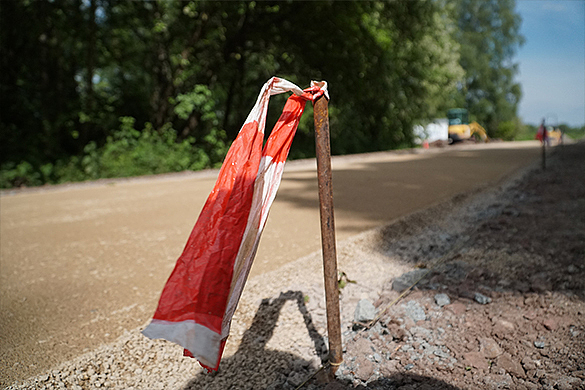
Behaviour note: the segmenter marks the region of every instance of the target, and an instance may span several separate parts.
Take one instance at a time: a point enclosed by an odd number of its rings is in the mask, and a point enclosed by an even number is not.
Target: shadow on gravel
[[[317,375],[308,380],[319,368],[326,357],[326,342],[316,329],[304,301],[304,294],[300,291],[288,291],[273,299],[264,299],[261,304],[250,327],[244,334],[238,350],[233,356],[222,360],[219,371],[215,373],[198,375],[189,382],[183,390],[208,389],[253,389],[294,390],[307,381],[300,389],[317,389],[337,390],[352,389],[411,390],[419,389],[460,390],[442,381],[404,372],[371,382],[366,386],[353,387],[348,381],[338,381],[329,384],[323,383]],[[312,340],[318,357],[309,361],[291,353],[266,349],[267,344],[273,334],[283,307],[287,301],[296,302],[299,312],[302,314],[307,331]]]
[[[273,299],[264,299],[260,305],[252,324],[243,335],[241,343],[236,353],[232,356],[222,360],[219,371],[215,373],[199,375],[189,382],[185,389],[226,389],[230,388],[249,389],[271,388],[275,389],[296,387],[304,381],[309,375],[317,369],[324,357],[325,345],[324,339],[315,328],[311,316],[306,307],[303,293],[299,291],[288,291]],[[266,349],[266,345],[272,336],[280,315],[281,310],[287,301],[296,302],[298,309],[302,315],[309,335],[313,341],[315,350],[319,353],[319,357],[313,361],[308,361],[290,353]]]

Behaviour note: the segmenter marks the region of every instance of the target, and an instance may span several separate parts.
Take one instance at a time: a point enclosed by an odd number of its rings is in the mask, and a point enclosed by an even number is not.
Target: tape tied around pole
[[[303,90],[291,82],[281,78],[273,77],[264,84],[252,109],[227,154],[215,184],[194,226],[183,251],[162,291],[157,308],[150,323],[142,332],[145,336],[154,339],[164,339],[177,343],[185,349],[184,354],[198,359],[202,366],[209,371],[217,371],[230,329],[232,319],[251,268],[268,214],[281,181],[284,165],[306,103],[328,94],[326,82],[312,82],[311,87]],[[293,92],[286,102],[281,116],[263,147],[266,118],[270,96],[287,92]]]

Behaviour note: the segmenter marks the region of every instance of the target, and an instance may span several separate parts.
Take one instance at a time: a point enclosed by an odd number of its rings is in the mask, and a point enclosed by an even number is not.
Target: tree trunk
[[[86,66],[87,66],[86,73],[86,112],[89,116],[93,113],[94,105],[94,93],[93,78],[95,70],[95,57],[96,35],[96,7],[97,9],[96,0],[90,0],[89,17],[89,30],[88,34]]]

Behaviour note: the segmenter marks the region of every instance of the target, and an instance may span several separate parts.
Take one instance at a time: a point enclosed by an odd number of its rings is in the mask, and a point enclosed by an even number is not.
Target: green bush
[[[29,162],[25,161],[18,164],[10,162],[2,165],[0,169],[0,188],[9,188],[25,186],[37,186],[43,184],[41,173],[32,166]]]
[[[580,128],[574,127],[570,127],[566,124],[562,124],[558,127],[563,131],[563,134],[567,137],[574,140],[579,140],[585,138],[585,126],[581,126]]]
[[[518,121],[511,120],[513,121],[504,121],[498,124],[496,135],[495,133],[494,136],[496,138],[500,138],[504,140],[509,141],[514,139],[519,132],[520,124]]]
[[[176,172],[186,170],[200,170],[211,165],[210,159],[202,149],[194,146],[195,141],[192,137],[177,143],[177,133],[168,124],[158,131],[153,129],[150,123],[146,124],[144,130],[138,131],[134,129],[134,118],[128,117],[122,117],[120,129],[112,135],[94,157],[94,148],[87,148],[83,163],[84,169],[88,175],[96,174],[100,177],[123,177],[170,172]]]
[[[176,131],[168,124],[156,131],[149,122],[142,131],[134,129],[135,119],[131,117],[120,117],[120,128],[114,132],[100,148],[94,141],[85,145],[83,156],[73,156],[68,159],[46,164],[36,167],[25,161],[18,164],[6,163],[0,167],[0,188],[8,188],[24,186],[37,186],[46,183],[61,183],[106,178],[125,177],[191,170],[199,170],[220,164],[227,150],[224,131],[213,129],[196,145],[195,138],[191,137],[179,141]]]
[[[81,160],[83,159],[77,156],[73,156],[65,161],[61,160],[57,161],[54,165],[52,172],[52,180],[48,181],[49,182],[55,184],[70,182],[75,182],[82,181],[90,179],[85,173],[82,167]]]
[[[537,127],[533,125],[527,124],[523,124],[520,128],[518,132],[515,136],[514,139],[517,141],[534,140],[537,131]]]

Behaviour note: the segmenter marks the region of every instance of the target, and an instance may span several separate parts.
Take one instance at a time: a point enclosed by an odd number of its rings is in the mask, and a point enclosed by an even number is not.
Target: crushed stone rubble
[[[248,281],[234,319],[219,373],[205,374],[196,361],[182,356],[182,348],[166,341],[148,339],[139,334],[142,327],[128,331],[117,340],[26,381],[10,385],[8,389],[291,389],[333,390],[356,389],[555,389],[560,390],[585,389],[585,174],[585,145],[579,144],[557,148],[547,161],[547,172],[532,167],[495,188],[471,193],[344,241],[338,247],[338,268],[352,281],[343,285],[340,298],[344,359],[333,382],[326,383],[319,368],[327,361],[327,329],[320,254],[316,253]],[[389,304],[418,281],[415,287],[394,305]],[[363,326],[376,318],[372,327]]]

